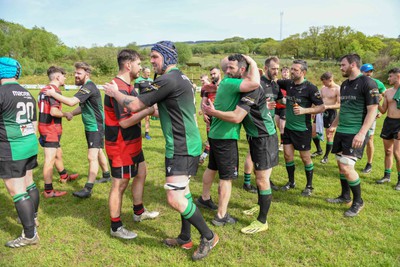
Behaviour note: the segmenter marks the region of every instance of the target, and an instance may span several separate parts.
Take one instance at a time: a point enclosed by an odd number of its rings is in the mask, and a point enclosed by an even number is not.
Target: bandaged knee
[[[340,162],[341,164],[350,166],[354,166],[357,160],[356,159],[348,158],[350,157],[345,157],[340,155],[336,155],[336,160]]]
[[[169,183],[165,183],[164,185],[164,189],[167,190],[172,190],[176,191],[181,190],[185,190],[188,185],[190,181],[190,178],[188,178],[187,181],[183,182]]]

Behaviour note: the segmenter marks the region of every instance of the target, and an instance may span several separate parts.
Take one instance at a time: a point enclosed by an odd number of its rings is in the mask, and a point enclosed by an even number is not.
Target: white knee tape
[[[351,158],[342,156],[339,160],[340,162],[341,163],[345,165],[354,166],[356,162],[356,160]]]
[[[189,177],[187,180],[188,181],[177,183],[165,183],[164,185],[164,189],[167,190],[186,190],[184,189],[188,186],[190,179]]]

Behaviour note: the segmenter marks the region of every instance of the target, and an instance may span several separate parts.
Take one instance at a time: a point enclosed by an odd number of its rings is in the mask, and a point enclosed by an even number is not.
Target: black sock
[[[326,151],[324,157],[324,158],[328,158],[329,155],[332,149],[333,145],[333,143],[329,142],[326,144]]]
[[[143,203],[142,203],[138,205],[134,205],[133,208],[133,210],[135,215],[140,215],[144,212],[144,208]]]
[[[322,152],[322,149],[320,145],[320,139],[318,137],[314,137],[313,140],[314,143],[316,147],[318,152]]]
[[[202,237],[204,237],[208,240],[211,240],[213,237],[213,233],[207,225],[200,211],[196,206],[194,203],[189,201],[188,204],[187,208],[185,210],[181,215],[186,219],[198,230]]]
[[[261,190],[259,194],[260,204],[260,211],[257,220],[265,224],[267,220],[267,215],[271,204],[272,198],[271,189],[267,190]]]
[[[19,217],[23,226],[25,237],[29,238],[33,238],[35,234],[35,227],[34,216],[35,210],[34,205],[27,193],[22,193],[24,194],[18,194],[14,196],[13,197],[13,201]]]
[[[102,178],[110,178],[111,176],[110,172],[108,171],[104,172],[103,171]]]
[[[31,185],[27,187],[27,192],[30,198],[34,205],[35,213],[35,218],[37,215],[40,199],[40,195],[35,183],[32,183]]]
[[[312,188],[313,172],[313,167],[314,167],[313,163],[310,164],[305,166],[305,171],[307,180],[307,184],[306,187],[311,188]]]
[[[46,193],[50,193],[53,189],[53,187],[52,183],[48,184],[45,184],[44,189],[45,192],[46,190]]]
[[[361,181],[358,177],[357,180],[349,182],[348,181],[351,190],[353,194],[353,203],[355,202],[360,203],[362,202],[361,193],[361,188],[360,183]]]
[[[86,183],[84,187],[90,192],[92,191],[94,184],[92,183]]]
[[[191,223],[181,215],[181,231],[178,237],[179,238],[184,241],[189,241],[191,238]]]
[[[295,170],[295,166],[294,161],[290,161],[292,162],[286,162],[286,169],[288,174],[289,182],[291,182],[293,185],[295,181],[294,176]]]
[[[113,232],[116,232],[117,231],[119,227],[123,226],[123,224],[121,220],[120,221],[120,217],[115,217],[117,218],[111,218],[111,227]]]
[[[63,175],[67,174],[67,170],[65,169],[60,172],[58,172],[60,176]]]
[[[340,174],[341,190],[342,188],[341,196],[346,199],[350,199],[350,187],[348,182],[344,174]]]

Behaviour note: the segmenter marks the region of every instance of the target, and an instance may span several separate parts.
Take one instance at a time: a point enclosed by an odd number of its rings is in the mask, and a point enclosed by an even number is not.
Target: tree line
[[[234,37],[214,42],[176,43],[179,54],[179,63],[184,64],[191,61],[194,57],[201,57],[207,55],[225,55],[233,53],[239,53],[266,56],[276,55],[282,58],[296,58],[326,60],[336,60],[344,54],[354,52],[360,54],[364,62],[374,63],[377,69],[385,70],[399,64],[400,56],[400,38],[387,38],[381,35],[368,36],[347,26],[314,26],[302,33],[292,35],[280,41],[269,38],[254,38],[246,39],[239,37]],[[149,47],[140,48],[135,42],[128,43],[125,47],[117,47],[110,43],[103,46],[94,45],[90,48],[82,47],[69,47],[64,44],[57,35],[47,31],[41,27],[35,27],[28,29],[18,24],[0,20],[0,56],[9,56],[18,59],[23,66],[25,75],[39,75],[44,74],[50,64],[61,65],[72,72],[72,63],[83,59],[93,66],[95,74],[102,75],[109,75],[117,72],[117,65],[115,57],[119,50],[123,48],[129,48],[137,50],[144,55],[149,55]]]

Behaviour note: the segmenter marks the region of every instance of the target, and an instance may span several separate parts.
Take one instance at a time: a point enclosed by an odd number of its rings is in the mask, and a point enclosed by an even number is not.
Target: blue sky
[[[35,26],[42,27],[55,34],[67,45],[71,47],[80,46],[90,47],[94,44],[101,45],[112,43],[117,46],[123,46],[132,42],[140,44],[145,44],[167,39],[174,41],[218,40],[236,36],[247,38],[263,38],[270,37],[280,40],[280,12],[283,12],[283,39],[294,33],[301,33],[308,30],[310,26],[322,26],[326,25],[341,26],[349,26],[368,35],[382,34],[388,37],[396,37],[400,35],[400,0],[282,0],[278,1],[264,0],[232,0],[228,1],[194,0],[189,1],[177,0],[169,1],[155,0],[151,1],[125,0],[118,1],[84,0],[78,1],[66,0],[62,1],[52,0],[0,0],[0,18],[12,22],[31,28]]]

